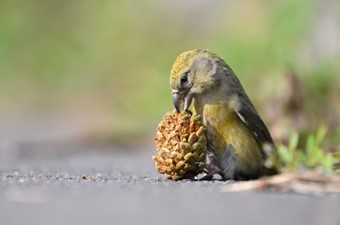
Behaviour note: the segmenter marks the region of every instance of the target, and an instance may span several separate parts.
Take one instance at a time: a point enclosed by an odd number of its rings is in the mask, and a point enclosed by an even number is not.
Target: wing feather
[[[247,126],[252,133],[255,139],[261,146],[266,143],[268,143],[274,145],[274,143],[270,134],[266,126],[256,111],[251,104],[243,104],[241,108],[238,110],[236,112],[241,121]]]

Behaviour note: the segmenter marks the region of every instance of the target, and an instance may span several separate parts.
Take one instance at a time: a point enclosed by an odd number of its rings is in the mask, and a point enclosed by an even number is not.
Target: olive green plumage
[[[268,144],[274,146],[273,141],[269,132],[244,90],[237,77],[225,61],[216,55],[206,50],[192,50],[183,53],[176,59],[171,71],[170,78],[170,84],[172,91],[175,106],[178,111],[187,110],[193,102],[193,109],[195,113],[202,115],[204,124],[207,130],[206,133],[208,142],[207,147],[209,156],[206,163],[207,177],[211,178],[214,172],[222,175],[224,179],[244,180],[257,178],[265,174],[274,173],[274,168],[269,169],[264,166],[267,155],[263,152],[263,145]]]

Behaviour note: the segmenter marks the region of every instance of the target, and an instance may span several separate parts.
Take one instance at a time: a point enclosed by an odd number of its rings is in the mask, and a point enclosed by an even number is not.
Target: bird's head
[[[201,97],[215,89],[220,83],[219,68],[218,64],[221,60],[218,56],[206,50],[200,50],[197,49],[184,52],[178,56],[173,65],[170,75],[170,85],[173,97],[174,104],[177,111],[182,111],[186,110],[190,107],[193,97]]]

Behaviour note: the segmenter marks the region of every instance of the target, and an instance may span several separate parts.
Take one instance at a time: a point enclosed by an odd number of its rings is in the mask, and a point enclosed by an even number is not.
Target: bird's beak
[[[187,92],[180,92],[177,90],[173,90],[172,92],[173,98],[173,102],[176,109],[179,112],[187,110],[190,106],[192,101],[192,95]]]

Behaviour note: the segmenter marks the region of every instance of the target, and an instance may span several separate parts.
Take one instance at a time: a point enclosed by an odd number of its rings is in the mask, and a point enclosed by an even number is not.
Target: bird
[[[181,53],[176,59],[172,67],[170,74],[170,85],[174,106],[178,112],[187,111],[192,108],[193,113],[201,115],[203,119],[203,123],[206,128],[207,146],[207,157],[205,162],[200,165],[204,167],[206,175],[201,179],[206,180],[212,180],[215,174],[219,174],[222,180],[247,180],[256,179],[264,175],[272,175],[277,173],[277,169],[274,166],[269,168],[264,165],[268,157],[263,146],[268,146],[275,151],[275,146],[272,138],[265,124],[249,98],[236,75],[227,63],[222,58],[207,50],[195,49]]]

